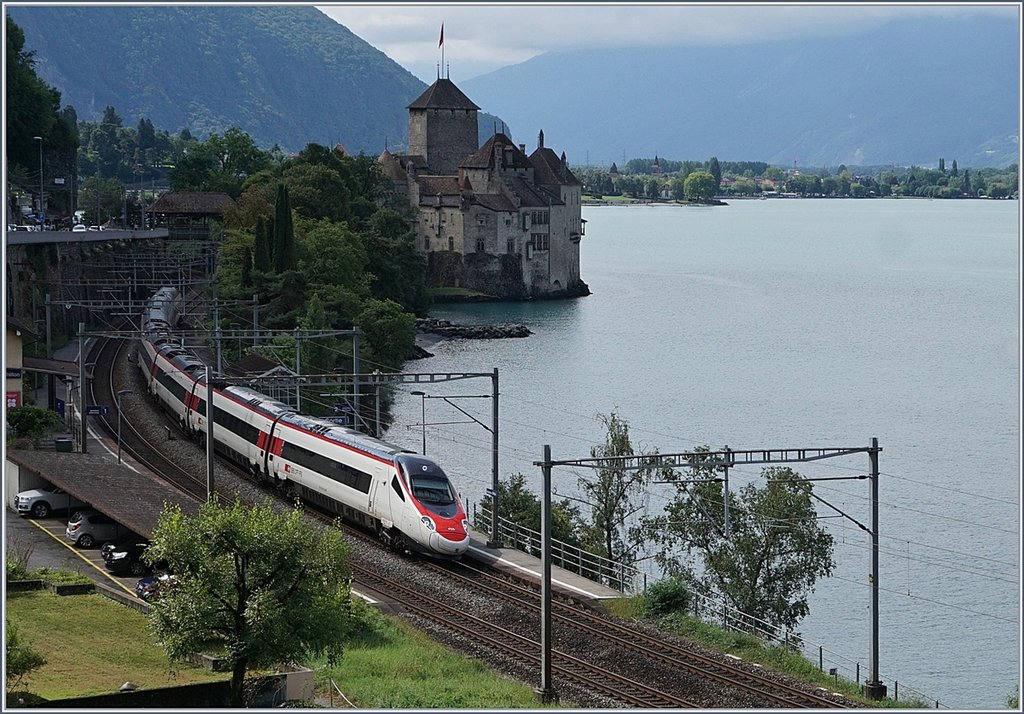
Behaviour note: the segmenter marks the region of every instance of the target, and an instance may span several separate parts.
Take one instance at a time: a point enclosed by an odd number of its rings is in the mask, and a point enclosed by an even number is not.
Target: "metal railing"
[[[627,594],[647,591],[647,574],[631,565],[609,559],[556,539],[551,540],[552,564]],[[534,556],[539,556],[541,552],[541,533],[498,516],[498,539],[504,547],[520,550]],[[490,509],[481,505],[479,516],[474,508],[473,516],[474,526],[489,534],[491,521]]]
[[[798,635],[732,607],[722,595],[715,593],[702,593],[688,588],[691,600],[687,613],[707,623],[732,631],[744,633],[757,637],[767,646],[782,646],[802,654],[808,661],[816,662],[820,671],[851,682],[861,684],[861,664],[840,654],[806,641]],[[647,592],[649,574],[635,567],[602,557],[556,539],[551,539],[552,564],[630,595]],[[538,532],[498,516],[499,537],[502,547],[517,549],[534,556],[540,556],[541,540]],[[905,700],[914,699],[924,702],[934,702],[935,708],[946,707],[937,700],[881,674],[880,679],[894,682],[889,696],[898,702],[901,690]],[[474,506],[473,515],[474,526],[490,535],[490,509],[481,503],[479,516]]]

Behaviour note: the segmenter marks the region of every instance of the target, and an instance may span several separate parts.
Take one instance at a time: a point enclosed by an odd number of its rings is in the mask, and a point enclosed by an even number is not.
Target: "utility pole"
[[[551,466],[550,445],[544,445],[543,450],[541,497],[541,613],[540,634],[541,656],[541,676],[540,687],[536,691],[543,703],[551,703],[559,699],[551,684],[551,517]]]
[[[869,474],[871,497],[871,572],[869,579],[871,590],[870,599],[871,623],[869,679],[865,681],[863,690],[868,699],[879,700],[885,697],[887,689],[880,679],[878,668],[879,648],[878,596],[879,592],[879,553],[878,494],[878,479],[879,475],[878,458],[879,447],[877,438],[872,438],[871,447],[868,452],[871,470]]]
[[[215,495],[214,482],[214,410],[212,376],[211,368],[206,366],[205,374],[206,384],[206,399],[207,403],[206,414],[207,421],[206,436],[207,502],[213,501]]]

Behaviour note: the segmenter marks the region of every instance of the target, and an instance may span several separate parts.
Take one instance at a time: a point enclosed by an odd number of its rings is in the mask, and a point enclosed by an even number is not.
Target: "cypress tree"
[[[263,216],[259,216],[256,223],[255,232],[253,263],[254,270],[261,273],[268,273],[271,268],[271,256],[270,251],[271,245],[267,233],[267,225]]]
[[[286,186],[282,182],[278,187],[273,230],[273,259],[275,272],[280,273],[295,269],[297,264],[290,204]]]

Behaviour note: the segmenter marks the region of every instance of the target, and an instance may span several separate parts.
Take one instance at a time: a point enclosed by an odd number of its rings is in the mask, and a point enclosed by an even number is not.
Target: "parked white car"
[[[87,227],[85,225],[81,224],[77,224],[73,226],[72,231],[75,232],[85,232],[87,231]]]
[[[55,511],[71,511],[88,505],[59,488],[55,487],[34,489],[19,492],[15,498],[15,509],[19,514],[24,515],[30,514],[38,518],[43,518]]]

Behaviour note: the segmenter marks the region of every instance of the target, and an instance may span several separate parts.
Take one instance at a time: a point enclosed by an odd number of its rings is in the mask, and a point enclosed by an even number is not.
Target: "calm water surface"
[[[1015,202],[898,200],[851,201],[743,200],[722,208],[586,207],[581,270],[594,295],[570,302],[440,307],[433,315],[461,322],[524,322],[535,334],[523,340],[451,341],[434,346],[435,357],[406,365],[418,372],[500,372],[500,473],[521,472],[538,484],[542,445],[550,443],[554,459],[584,458],[605,435],[596,415],[615,411],[629,422],[635,446],[667,453],[705,445],[738,449],[868,446],[872,437],[880,439],[881,680],[905,700],[912,688],[949,707],[1002,708],[1020,673],[1020,381],[1019,205]],[[822,520],[836,537],[836,573],[819,583],[800,633],[852,679],[858,661],[865,679],[869,660],[869,538],[846,518]],[[422,407],[426,406],[427,451],[441,461],[466,499],[476,504],[490,484],[490,434],[441,401],[400,396],[389,440],[420,450]],[[870,524],[867,481],[818,481],[815,492],[861,523]],[[867,455],[793,466],[806,477],[848,476],[868,471]],[[428,387],[430,395],[489,395],[489,379]],[[557,494],[576,497],[578,472],[554,469]],[[490,425],[490,400],[465,398],[457,403]],[[729,474],[733,486],[762,481],[759,467],[745,467]],[[659,510],[666,495],[653,487],[648,508]]]

